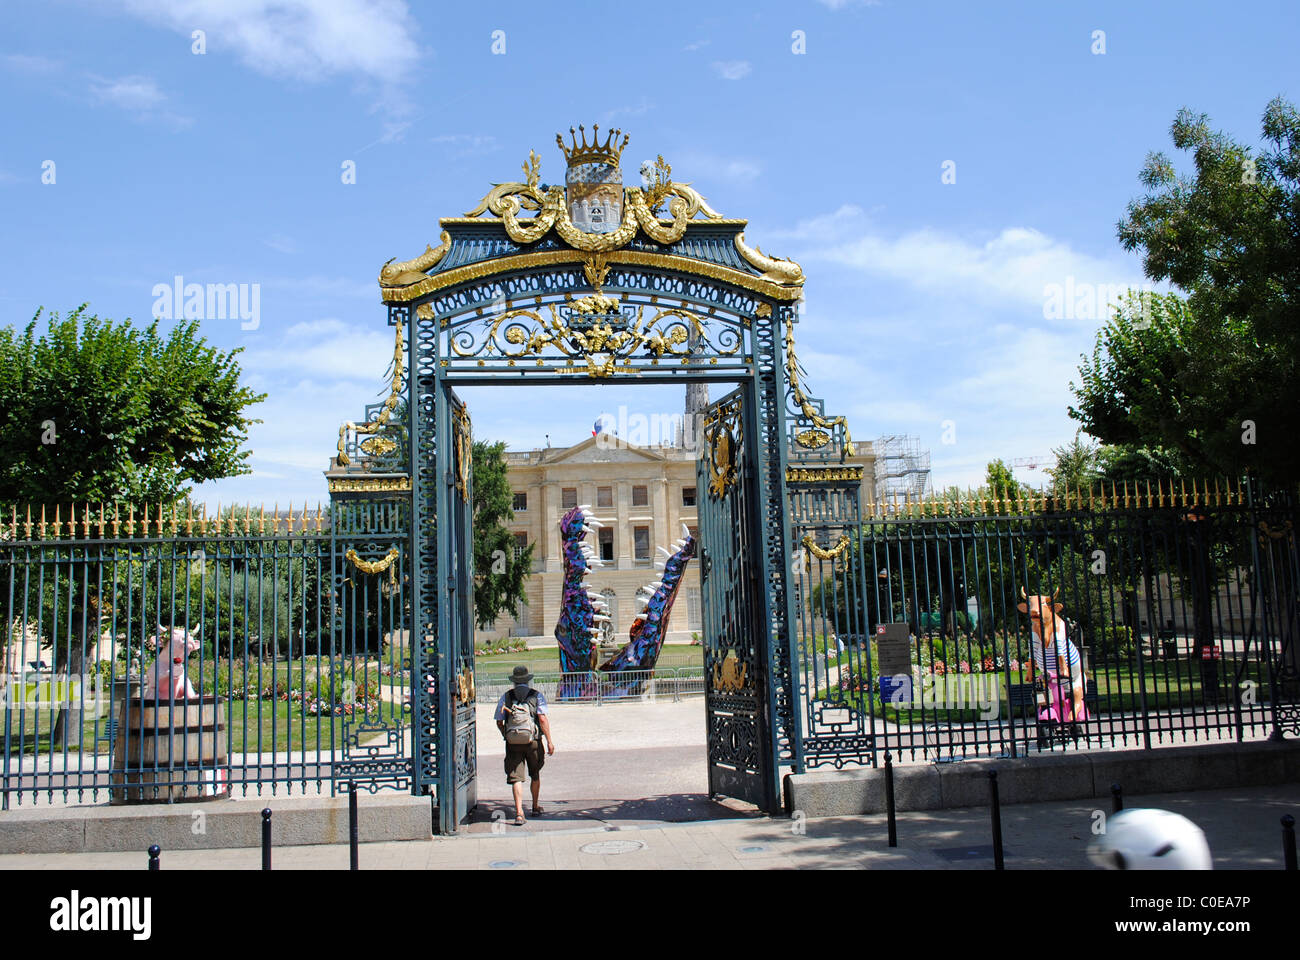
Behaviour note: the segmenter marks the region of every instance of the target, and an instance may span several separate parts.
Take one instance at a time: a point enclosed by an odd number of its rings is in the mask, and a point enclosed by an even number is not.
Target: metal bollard
[[[148,847],[148,870],[155,871],[160,870],[160,846],[155,844]]]
[[[271,822],[272,812],[270,808],[264,808],[262,812],[262,869],[268,871],[272,869],[271,844],[272,840],[272,826]]]
[[[994,865],[994,870],[1004,870],[1004,863],[1001,822],[1000,817],[1000,801],[997,775],[997,771],[993,770],[988,773],[990,786]]]
[[[1281,819],[1283,838],[1284,871],[1297,871],[1297,848],[1295,828],[1295,818],[1290,814],[1286,814]]]
[[[893,779],[892,759],[890,753],[886,751],[885,760],[885,778],[887,809],[888,839],[888,847],[897,847],[896,812]]]
[[[1121,785],[1117,783],[1113,783],[1110,789],[1112,797],[1112,814],[1120,812],[1124,809]]]
[[[355,871],[359,870],[359,836],[358,813],[358,802],[355,781],[349,781],[349,831],[350,853],[350,870]]]

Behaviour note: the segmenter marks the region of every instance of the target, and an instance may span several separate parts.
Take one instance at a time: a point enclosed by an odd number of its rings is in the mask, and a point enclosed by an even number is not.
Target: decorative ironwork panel
[[[409,502],[403,499],[380,499],[335,494],[330,503],[333,615],[329,661],[304,688],[304,696],[314,698],[315,710],[342,716],[342,760],[336,763],[334,778],[373,792],[383,787],[408,789],[412,764],[405,744],[410,714],[407,597],[410,581],[406,539],[410,526]]]
[[[875,682],[870,639],[871,626],[864,621],[862,598],[866,589],[859,552],[851,547],[861,525],[859,485],[862,467],[793,467],[788,470],[787,495],[796,548],[791,569],[796,615],[797,699],[804,717],[803,754],[805,767],[873,763],[876,717],[849,694],[872,688]]]
[[[441,594],[437,620],[438,651],[436,708],[440,730],[446,731],[439,756],[437,797],[441,832],[454,833],[476,805],[476,755],[474,649],[472,510],[472,432],[468,411],[448,385],[439,384],[436,414],[439,432],[448,441],[439,445],[437,457],[438,475],[437,516],[440,520],[438,545]]]
[[[701,582],[704,612],[704,656],[710,793],[737,797],[771,811],[774,773],[767,748],[766,645],[762,617],[762,578],[756,562],[761,534],[754,494],[754,442],[745,419],[746,385],[709,407],[703,419],[705,454],[697,465],[697,496],[701,550]]]

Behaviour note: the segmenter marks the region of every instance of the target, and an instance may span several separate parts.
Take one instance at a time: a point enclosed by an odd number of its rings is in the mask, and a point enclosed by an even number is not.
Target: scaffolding
[[[928,449],[922,449],[919,437],[908,435],[884,435],[873,442],[874,462],[874,485],[876,502],[891,500],[895,497],[916,500],[925,496],[930,490],[930,453]]]

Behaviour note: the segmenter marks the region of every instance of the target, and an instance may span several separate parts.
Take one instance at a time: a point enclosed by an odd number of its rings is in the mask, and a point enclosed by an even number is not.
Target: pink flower
[[[932,668],[933,672],[938,675],[943,675],[946,671],[946,666],[943,661],[934,661]]]
[[[1012,658],[1010,661],[1010,669],[1017,672],[1021,669],[1021,665],[1017,658]]]
[[[964,674],[968,674],[971,672],[971,668],[969,662],[965,660],[961,660],[959,666],[960,672]]]

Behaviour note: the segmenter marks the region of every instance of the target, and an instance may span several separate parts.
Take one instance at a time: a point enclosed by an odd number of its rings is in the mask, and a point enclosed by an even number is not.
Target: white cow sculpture
[[[191,634],[182,627],[173,627],[169,632],[159,624],[157,632],[157,659],[145,677],[142,700],[164,701],[198,698],[198,694],[188,679],[186,671],[186,658],[200,648],[197,629]],[[164,640],[168,641],[164,649]]]

